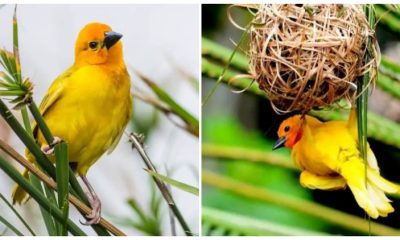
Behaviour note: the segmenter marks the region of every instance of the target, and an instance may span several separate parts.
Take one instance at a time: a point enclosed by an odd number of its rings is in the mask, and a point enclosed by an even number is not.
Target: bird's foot
[[[54,153],[54,146],[63,141],[62,140],[62,139],[56,136],[54,136],[54,138],[53,142],[49,145],[44,145],[41,149],[44,154],[49,155]]]
[[[89,192],[85,192],[91,207],[92,211],[88,214],[86,215],[87,221],[88,222],[82,223],[81,221],[81,224],[86,225],[98,224],[100,222],[101,218],[101,202],[94,190],[93,188],[90,184],[86,176],[81,176],[81,177]]]
[[[90,214],[86,215],[86,218],[89,220],[84,223],[81,224],[86,225],[98,224],[100,222],[101,218],[101,202],[99,198],[97,198],[97,195],[95,198],[89,194],[88,195],[88,199],[92,210]]]

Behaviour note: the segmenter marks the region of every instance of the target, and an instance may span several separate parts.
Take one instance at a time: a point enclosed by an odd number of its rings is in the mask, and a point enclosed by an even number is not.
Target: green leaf
[[[32,236],[36,236],[36,234],[34,232],[27,223],[22,217],[16,210],[10,202],[0,193],[0,197],[13,212],[17,217],[23,224],[28,230],[32,235]]]
[[[15,168],[2,157],[0,155],[0,168],[13,180],[20,186],[41,206],[47,211],[54,217],[58,219],[59,221],[63,220],[63,213],[43,195],[40,191],[30,184],[30,182],[25,179]],[[78,236],[86,235],[82,230],[69,219],[68,219],[67,223],[69,231],[74,235],[80,235]]]
[[[182,107],[167,93],[162,89],[154,82],[149,79],[140,73],[136,71],[136,73],[153,91],[158,97],[158,98],[169,106],[172,111],[173,112],[181,118],[188,126],[188,130],[192,133],[197,136],[199,135],[199,121],[193,115],[188,112]]]
[[[199,196],[199,189],[195,187],[189,185],[178,181],[163,175],[162,175],[150,170],[146,170],[149,174],[171,185],[189,193]]]
[[[131,198],[132,199],[128,199],[128,203],[129,205],[139,217],[142,222],[145,222],[146,220],[146,216],[145,214],[139,206],[135,199]]]
[[[0,218],[0,222],[1,222],[9,229],[13,231],[16,235],[20,236],[24,236],[19,230],[4,218],[1,215]]]
[[[13,51],[15,62],[15,70],[16,76],[15,78],[17,83],[20,84],[21,84],[22,80],[21,73],[20,59],[19,54],[19,50],[18,31],[18,23],[16,15],[17,11],[17,5],[15,5],[13,19]]]
[[[49,236],[57,236],[57,232],[55,222],[53,218],[49,212],[43,207],[39,204],[39,208],[42,215],[43,220],[45,224],[46,229]],[[50,194],[53,194],[48,189],[44,190],[42,184],[38,178],[32,174],[29,174],[32,185],[44,195],[47,195],[50,202],[55,203],[54,198],[54,194],[52,199]]]
[[[67,236],[67,224],[69,209],[69,203],[68,199],[69,189],[69,168],[68,151],[68,147],[65,142],[61,142],[55,146],[56,168],[57,191],[58,193],[58,205],[60,210],[63,214],[63,219],[58,226],[57,231],[59,236]]]

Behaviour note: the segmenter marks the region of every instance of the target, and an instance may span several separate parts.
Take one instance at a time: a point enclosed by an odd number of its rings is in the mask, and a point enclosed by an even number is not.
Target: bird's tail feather
[[[28,200],[28,196],[25,190],[17,184],[15,184],[12,191],[12,198],[13,204],[17,204],[16,203],[20,204]],[[24,178],[28,179],[29,177],[29,173],[27,169],[26,168],[22,174]]]
[[[382,190],[387,193],[395,194],[396,193],[400,193],[400,186],[393,183],[387,180],[381,176],[380,175],[378,172],[370,169],[368,169],[367,175],[368,183],[375,185],[378,188]]]
[[[383,178],[378,171],[368,167],[367,171],[365,172],[365,165],[360,161],[349,161],[342,167],[342,174],[351,190],[359,206],[364,209],[367,214],[372,218],[385,217],[390,213],[394,211],[389,199],[386,197],[385,193],[400,193],[400,186],[397,185]],[[367,179],[365,179],[365,173],[367,174]]]

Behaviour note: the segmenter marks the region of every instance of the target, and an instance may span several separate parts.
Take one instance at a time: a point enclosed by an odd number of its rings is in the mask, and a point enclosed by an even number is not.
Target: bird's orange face
[[[295,115],[283,121],[280,126],[278,130],[278,139],[273,148],[274,149],[280,148],[280,147],[284,146],[289,148],[293,148],[296,143],[301,139],[302,135],[302,126],[304,119],[302,119],[300,115]]]
[[[95,65],[115,62],[122,61],[122,45],[120,41],[122,34],[117,33],[113,31],[108,25],[100,23],[90,23],[85,26],[80,32],[76,41],[75,50],[75,64],[82,65]]]

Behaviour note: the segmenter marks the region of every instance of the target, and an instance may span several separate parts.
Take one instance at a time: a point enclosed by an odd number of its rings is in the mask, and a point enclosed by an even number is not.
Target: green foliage
[[[195,195],[198,196],[199,196],[199,189],[197,188],[182,182],[176,180],[169,177],[165,176],[153,171],[149,170],[146,171],[152,176],[157,178],[166,183],[184,191]]]
[[[160,208],[161,208],[162,199],[160,195],[156,190],[153,183],[151,186],[151,198],[149,207],[151,208],[147,210],[141,207],[135,199],[129,198],[127,202],[135,216],[122,218],[118,217],[114,217],[116,221],[123,225],[127,227],[132,227],[135,229],[140,231],[149,236],[162,236],[161,226],[162,224]]]
[[[8,208],[12,210],[12,211],[23,224],[32,235],[33,236],[37,236],[28,224],[22,217],[10,202],[0,193],[0,197],[7,206]]]
[[[309,236],[314,235],[321,236],[326,235],[325,233],[308,231],[295,227],[290,227],[270,221],[260,220],[231,212],[223,211],[207,207],[202,207],[202,232],[203,236],[243,236],[278,236],[276,235]]]
[[[165,104],[168,108],[168,110],[166,109],[163,111],[167,114],[172,113],[182,119],[185,124],[185,129],[190,133],[198,137],[199,135],[199,121],[191,114],[181,106],[165,91],[160,87],[153,81],[146,77],[142,74],[136,71],[136,73],[151,89],[158,98],[158,100]]]

